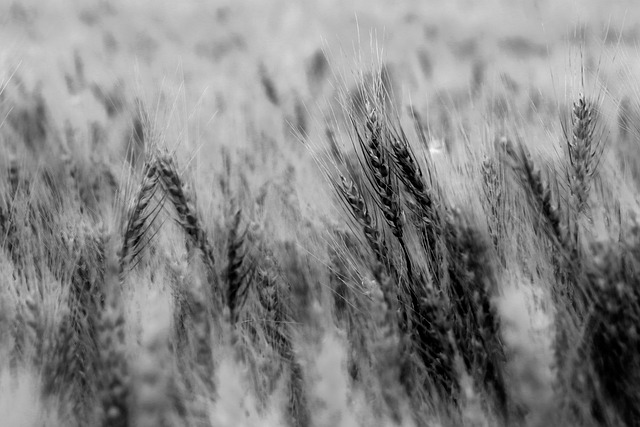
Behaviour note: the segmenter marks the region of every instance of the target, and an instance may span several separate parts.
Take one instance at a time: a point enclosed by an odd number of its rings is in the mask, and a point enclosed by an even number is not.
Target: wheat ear
[[[227,284],[227,302],[230,312],[230,319],[233,325],[236,323],[240,312],[246,300],[248,294],[253,268],[247,264],[247,255],[245,247],[246,237],[246,232],[241,232],[240,227],[242,210],[238,209],[234,215],[227,244],[227,253],[228,263],[225,272],[225,276]]]
[[[216,307],[222,308],[223,295],[217,284],[217,280],[215,274],[215,261],[213,248],[209,241],[207,234],[200,221],[195,207],[191,204],[186,192],[184,184],[172,158],[167,155],[159,157],[157,161],[158,174],[158,178],[169,200],[175,208],[177,215],[177,222],[196,247],[200,249],[203,257],[204,263],[207,269],[209,282],[212,287],[214,301]]]
[[[157,169],[154,161],[146,161],[143,170],[143,177],[137,192],[132,206],[127,215],[127,221],[123,237],[123,242],[121,250],[119,254],[120,262],[120,278],[122,282],[126,273],[126,269],[133,265],[135,258],[140,254],[143,247],[144,236],[148,228],[147,220],[154,219],[160,206],[150,213],[145,213],[154,196],[157,188]]]
[[[571,120],[572,127],[570,136],[566,138],[569,159],[568,172],[569,187],[575,200],[577,214],[584,213],[588,207],[589,193],[592,179],[596,172],[601,158],[603,145],[595,133],[596,122],[593,113],[593,104],[585,98],[584,94],[580,94],[578,99],[573,105]]]

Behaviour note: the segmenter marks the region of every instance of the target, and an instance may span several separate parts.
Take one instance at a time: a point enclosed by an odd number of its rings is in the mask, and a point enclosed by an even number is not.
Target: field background
[[[494,413],[478,410],[471,395],[461,415],[423,407],[417,420],[374,410],[382,398],[373,385],[355,386],[347,380],[348,333],[331,323],[334,289],[328,282],[333,231],[345,228],[344,214],[323,167],[330,131],[347,154],[353,149],[345,107],[358,95],[359,82],[381,65],[390,77],[387,87],[393,95],[393,113],[406,128],[417,152],[430,151],[448,202],[471,210],[470,216],[486,231],[478,178],[482,156],[502,138],[522,141],[547,170],[563,163],[563,130],[580,92],[597,101],[598,132],[605,144],[601,179],[594,186],[594,218],[584,223],[594,241],[622,231],[622,222],[638,213],[637,185],[640,181],[638,134],[640,8],[634,1],[504,0],[337,1],[194,1],[5,1],[0,2],[0,162],[4,174],[17,164],[27,172],[19,181],[28,189],[40,170],[53,170],[63,202],[53,210],[60,215],[50,241],[27,233],[21,236],[25,254],[41,246],[54,253],[55,235],[105,227],[113,232],[135,194],[146,155],[168,149],[213,241],[217,258],[224,252],[232,210],[241,205],[248,230],[270,243],[267,252],[292,270],[300,262],[313,290],[294,315],[300,326],[293,339],[301,365],[309,371],[305,388],[311,402],[311,425],[422,425],[495,425]],[[501,247],[513,262],[500,273],[501,288],[492,296],[504,324],[503,337],[511,347],[512,376],[532,379],[512,392],[528,411],[527,425],[553,425],[552,287],[555,282],[544,249],[528,227],[531,215],[515,208],[504,213],[522,222]],[[49,285],[32,285],[34,272],[17,271],[7,226],[0,241],[6,283],[2,323],[12,332],[2,332],[3,351],[12,362],[3,364],[0,418],[12,425],[94,425],[102,415],[89,411],[76,420],[65,392],[39,393],[46,374],[27,361],[45,347],[22,350],[23,364],[14,362],[18,332],[27,293],[42,310],[42,324],[55,325],[64,316],[65,274]],[[191,391],[208,415],[189,409],[184,419],[162,408],[171,397],[150,398],[150,416],[132,402],[132,425],[185,425],[273,425],[302,424],[287,411],[282,383],[267,403],[259,394],[265,387],[256,377],[279,376],[272,373],[256,374],[268,361],[245,363],[232,356],[231,335],[222,325],[220,350],[216,350],[216,379],[227,392],[223,398]],[[174,343],[174,291],[164,267],[177,258],[185,276],[195,275],[176,228],[167,220],[151,245],[155,247],[126,282],[122,305],[128,325],[126,354],[136,378],[144,378],[145,366],[161,363],[144,352],[158,339]],[[412,110],[427,133],[429,148],[415,144]],[[41,188],[24,197],[28,204],[47,193]],[[610,225],[614,210],[623,218],[618,228]],[[134,403],[146,395],[132,385]],[[5,179],[3,190],[6,195],[11,182]],[[72,169],[73,186],[65,175]]]
[[[296,114],[305,115],[310,140],[317,142],[324,135],[325,120],[336,107],[337,88],[352,88],[353,80],[375,62],[389,64],[402,113],[410,105],[436,122],[442,109],[454,117],[475,109],[482,115],[492,104],[511,103],[518,109],[512,115],[522,115],[540,99],[552,106],[558,102],[568,102],[568,92],[579,90],[580,68],[584,63],[592,92],[604,84],[612,104],[625,95],[635,97],[636,85],[631,81],[638,69],[636,43],[640,14],[632,2],[564,1],[463,1],[343,2],[333,1],[179,2],[71,2],[4,2],[2,6],[3,69],[5,82],[15,73],[27,91],[41,91],[55,124],[69,123],[84,134],[89,123],[121,129],[131,114],[111,120],[92,88],[118,99],[130,111],[136,99],[143,101],[170,146],[179,137],[182,153],[199,153],[196,166],[207,170],[219,146],[252,146],[260,132],[293,151],[292,158],[305,157],[286,122],[295,122]],[[263,74],[271,80],[280,104],[271,104],[261,83]],[[330,63],[314,77],[312,60],[324,51]],[[473,85],[483,85],[486,97],[471,100]],[[122,132],[108,132],[109,139],[126,139]],[[82,76],[76,76],[78,62]],[[83,79],[74,86],[73,78]]]

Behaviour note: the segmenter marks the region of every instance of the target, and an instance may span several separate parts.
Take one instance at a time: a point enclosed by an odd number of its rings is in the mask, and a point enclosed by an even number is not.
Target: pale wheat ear
[[[169,324],[156,305],[159,301],[154,301],[155,316],[150,317],[143,328],[147,329],[143,333],[141,354],[132,365],[132,378],[133,382],[132,389],[134,408],[132,412],[133,425],[144,427],[152,427],[170,424],[171,406],[170,395],[171,389],[175,384],[175,373],[170,359],[171,355],[169,343]],[[159,306],[163,309],[168,308]]]

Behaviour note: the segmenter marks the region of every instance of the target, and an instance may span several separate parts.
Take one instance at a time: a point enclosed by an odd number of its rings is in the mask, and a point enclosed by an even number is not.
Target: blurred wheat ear
[[[101,308],[98,315],[97,326],[98,361],[100,370],[99,377],[99,394],[103,412],[103,425],[111,427],[130,426],[130,391],[131,383],[128,362],[125,355],[126,347],[125,339],[126,335],[124,314],[120,288],[121,268],[116,261],[113,253],[109,253],[104,282],[104,302],[98,302]],[[123,246],[121,251],[125,251]]]
[[[233,216],[233,220],[229,230],[229,235],[227,245],[227,266],[225,270],[225,274],[227,289],[227,303],[230,313],[230,322],[235,325],[238,320],[240,313],[246,301],[255,270],[255,266],[251,265],[251,261],[248,256],[247,249],[247,231],[241,231],[242,210],[239,208]]]

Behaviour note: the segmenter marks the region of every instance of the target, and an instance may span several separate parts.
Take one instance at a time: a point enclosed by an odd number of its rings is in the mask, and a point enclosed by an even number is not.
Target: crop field
[[[640,426],[640,6],[636,1],[572,0],[255,0],[251,1],[155,0],[0,0],[0,425],[37,427],[306,426],[526,427]]]

